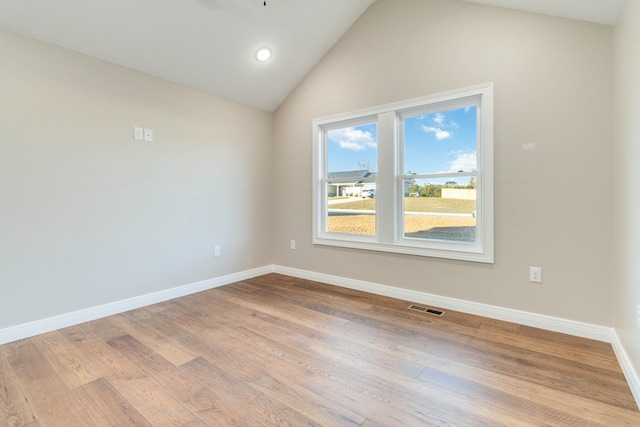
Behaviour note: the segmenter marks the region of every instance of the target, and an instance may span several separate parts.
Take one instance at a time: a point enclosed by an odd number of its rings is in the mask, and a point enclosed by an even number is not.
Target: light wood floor
[[[582,426],[640,426],[640,415],[609,344],[607,344],[449,311],[442,317],[409,310],[407,302],[272,274],[111,317],[0,346],[0,426],[9,426],[300,426]]]

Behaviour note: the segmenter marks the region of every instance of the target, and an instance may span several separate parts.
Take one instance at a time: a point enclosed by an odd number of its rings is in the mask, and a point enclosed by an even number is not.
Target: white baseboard
[[[210,279],[161,291],[156,292],[106,304],[31,322],[11,327],[0,329],[0,345],[59,329],[75,325],[146,306],[180,297],[266,274],[273,272],[272,265]]]
[[[286,275],[325,283],[413,302],[425,304],[440,308],[457,311],[538,328],[611,343],[615,333],[614,329],[596,325],[543,315],[441,296],[368,282],[286,267],[274,266],[274,272]]]
[[[619,363],[636,402],[640,409],[640,378],[632,363],[617,334],[614,335],[611,343]]]
[[[288,267],[270,265],[223,276],[148,294],[81,310],[2,329],[0,329],[0,344],[9,342],[131,310],[254,277],[274,272],[290,276],[316,281],[394,298],[430,305],[439,308],[447,309],[520,324],[606,342],[613,344],[617,339],[614,329],[575,321],[462,300],[368,282]]]

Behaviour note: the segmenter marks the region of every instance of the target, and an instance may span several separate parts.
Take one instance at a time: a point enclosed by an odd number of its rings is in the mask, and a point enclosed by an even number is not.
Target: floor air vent
[[[409,306],[409,309],[416,311],[424,312],[427,313],[439,316],[443,316],[445,312],[437,310],[413,304]]]

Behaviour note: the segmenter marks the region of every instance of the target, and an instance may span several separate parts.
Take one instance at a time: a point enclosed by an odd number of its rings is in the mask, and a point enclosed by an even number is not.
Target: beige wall
[[[512,11],[450,0],[380,0],[372,5],[275,113],[276,224],[274,251],[276,264],[547,315],[612,327],[611,185],[612,175],[612,27]],[[316,246],[311,245],[311,119],[493,81],[495,85],[495,224],[496,262],[492,265]],[[543,284],[533,284],[528,281],[529,266],[543,267]],[[526,143],[536,143],[536,150],[522,150]],[[297,250],[289,250],[290,239],[297,240]]]
[[[615,64],[614,69],[615,119],[614,123],[615,135],[615,211],[615,283],[616,287],[615,302],[615,328],[636,371],[640,373],[640,332],[636,324],[637,306],[640,302],[640,223],[639,219],[640,207],[640,129],[640,26],[640,1],[627,0],[620,15],[615,31],[614,44]]]
[[[273,263],[606,326],[614,325],[612,308],[624,307],[616,324],[636,358],[640,352],[633,327],[635,261],[638,252],[631,215],[640,210],[630,201],[618,196],[619,290],[615,303],[612,294],[612,141],[612,28],[449,0],[380,0],[369,9],[273,115],[6,32],[0,32],[0,206],[0,328],[23,323]],[[495,82],[496,263],[491,265],[324,247],[311,245],[311,119],[491,81]],[[635,151],[630,141],[638,137],[631,113],[637,117],[638,98],[626,93],[640,67],[626,60],[618,62],[616,78],[621,80],[617,105],[636,107],[619,118],[617,181],[633,183]],[[637,51],[637,36],[627,22],[638,19],[637,5],[626,7],[615,44],[623,59]],[[132,137],[133,125],[154,128],[154,143],[135,142]],[[528,283],[528,266],[543,266],[543,284]],[[213,257],[213,245],[222,245],[222,257]],[[534,151],[522,150],[523,143],[537,143]],[[297,250],[289,249],[289,240],[297,240]]]
[[[271,184],[272,161],[273,115],[13,34],[0,31],[0,261],[0,328],[49,317],[270,264],[271,220],[270,208]],[[133,126],[153,128],[156,140],[150,144],[133,140]],[[214,258],[214,245],[221,245],[222,256]]]

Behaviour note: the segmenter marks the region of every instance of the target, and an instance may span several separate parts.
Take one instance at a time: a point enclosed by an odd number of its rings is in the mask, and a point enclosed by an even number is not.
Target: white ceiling
[[[273,111],[369,6],[374,0],[268,0],[265,7],[262,0],[0,0],[0,28],[60,46],[262,109]],[[254,56],[256,50],[263,46],[272,46],[273,58],[267,63],[259,63]]]
[[[274,111],[286,97],[358,18],[375,0],[267,0],[264,7],[264,0],[0,0],[0,28],[63,47],[268,111]],[[624,0],[465,0],[467,1],[613,25]],[[266,63],[260,63],[254,59],[254,52],[261,46],[271,46],[274,57]]]

